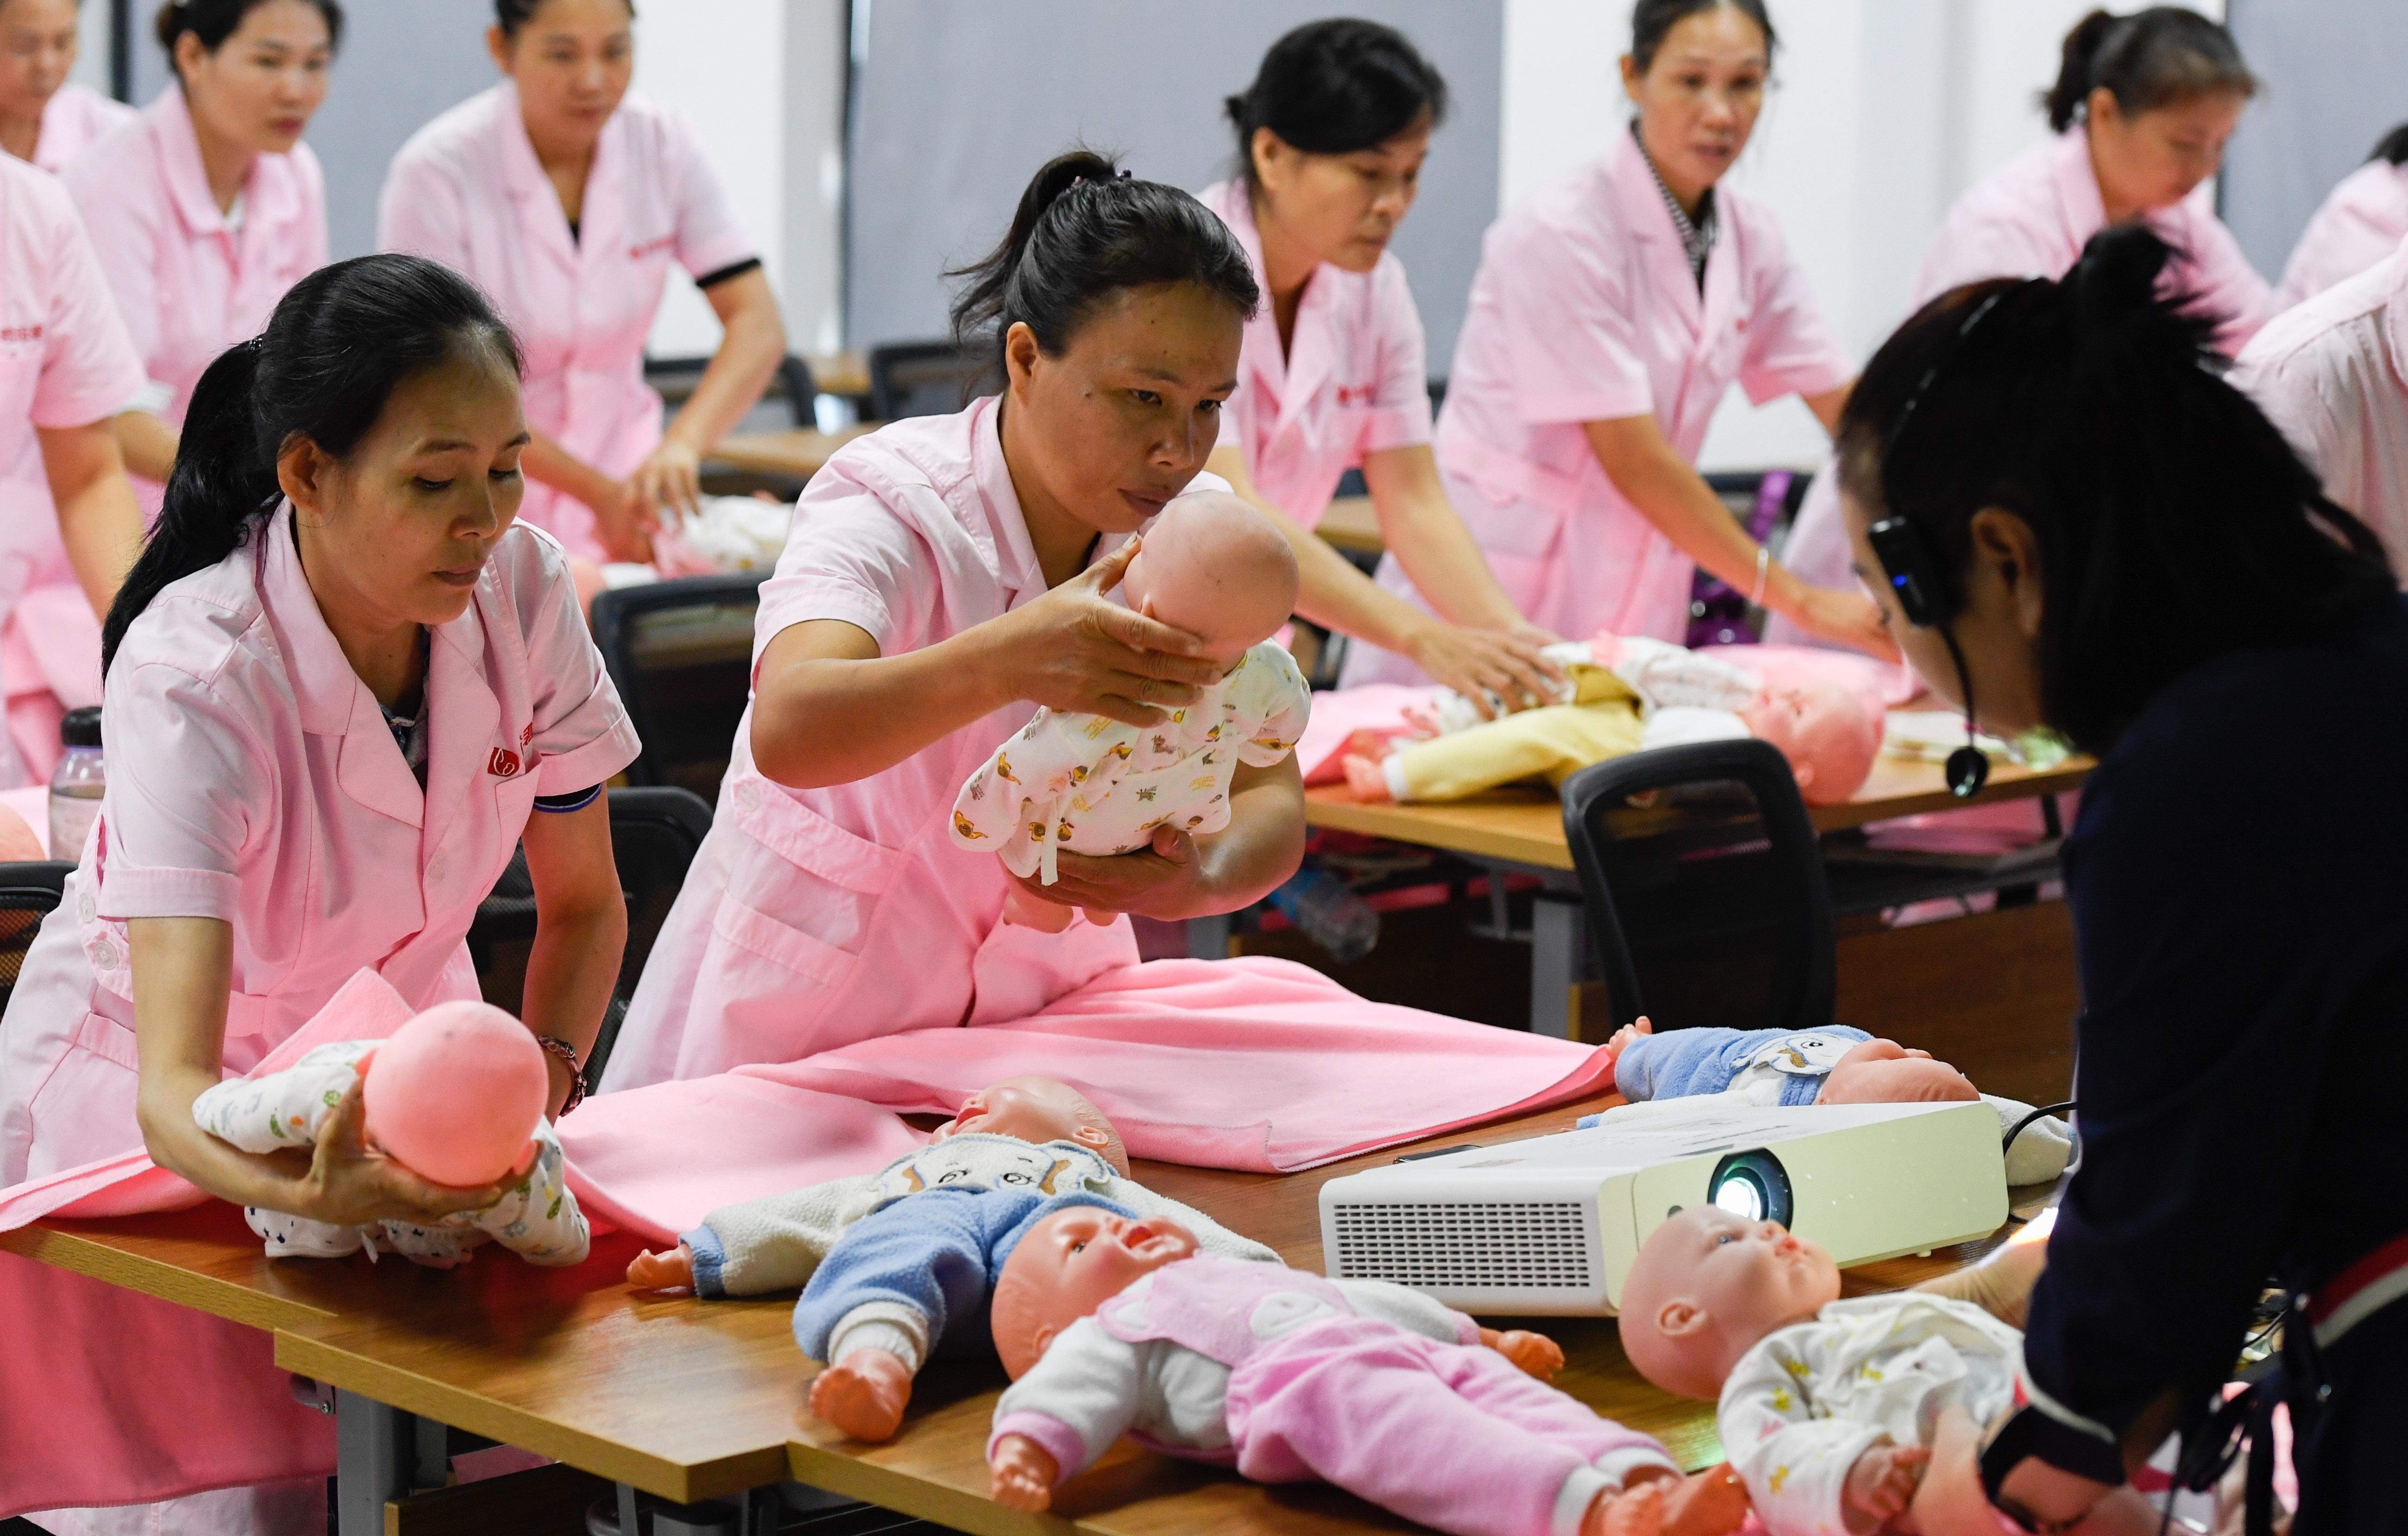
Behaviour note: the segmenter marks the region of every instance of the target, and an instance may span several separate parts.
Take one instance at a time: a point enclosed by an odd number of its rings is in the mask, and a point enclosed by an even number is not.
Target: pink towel
[[[1078,1085],[1115,1120],[1133,1156],[1183,1165],[1284,1172],[1570,1099],[1610,1086],[1612,1063],[1595,1048],[1361,999],[1316,971],[1286,961],[1250,957],[1226,961],[1162,961],[1109,973],[1022,1022],[967,1029],[926,1029],[874,1039],[786,1065],[742,1067],[736,1073],[866,1100],[896,1112],[952,1113],[969,1091],[1016,1072],[1051,1074]]]
[[[1427,706],[1440,690],[1430,685],[1369,684],[1351,688],[1315,693],[1307,726],[1295,751],[1307,784],[1341,782],[1343,775],[1339,748],[1357,730],[1385,735],[1403,735],[1410,729],[1405,715],[1406,709]]]

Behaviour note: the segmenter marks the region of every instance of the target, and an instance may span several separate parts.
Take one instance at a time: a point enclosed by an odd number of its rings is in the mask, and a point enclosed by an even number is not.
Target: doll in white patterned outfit
[[[424,1179],[461,1189],[508,1183],[496,1203],[426,1225],[392,1219],[363,1226],[339,1226],[249,1206],[244,1216],[271,1256],[340,1257],[360,1251],[392,1251],[429,1268],[451,1268],[468,1259],[477,1246],[494,1241],[534,1264],[563,1267],[583,1261],[590,1245],[589,1227],[566,1182],[564,1152],[544,1113],[550,1084],[545,1055],[523,1024],[490,1004],[463,1001],[437,1005],[408,1021],[387,1041],[336,1041],[311,1050],[285,1070],[252,1079],[229,1079],[203,1092],[192,1107],[200,1128],[247,1153],[308,1150],[356,1084],[362,1084],[367,1141]]]
[[[1053,885],[1058,851],[1106,856],[1130,853],[1181,834],[1206,836],[1227,825],[1231,779],[1238,764],[1268,768],[1289,755],[1311,712],[1309,690],[1288,652],[1270,641],[1294,609],[1299,580],[1294,554],[1269,520],[1227,492],[1197,492],[1173,499],[1144,534],[1121,587],[1129,607],[1203,639],[1203,653],[1227,668],[1221,681],[1154,727],[1136,727],[1098,714],[1059,713],[1043,708],[967,780],[955,802],[951,837],[960,849],[997,854],[1013,874]],[[1007,905],[1006,920],[1053,932],[1068,926],[1076,914],[1021,887]]]

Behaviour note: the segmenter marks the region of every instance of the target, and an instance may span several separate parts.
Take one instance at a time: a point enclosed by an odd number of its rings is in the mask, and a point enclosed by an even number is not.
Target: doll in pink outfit
[[[1703,1536],[1737,1529],[1747,1504],[1727,1467],[1684,1480],[1662,1446],[1543,1384],[1564,1364],[1560,1348],[1536,1333],[1490,1331],[1416,1291],[1383,1282],[1331,1280],[1280,1265],[1237,1262],[1198,1251],[1195,1238],[1176,1225],[1082,1207],[1041,1219],[1011,1252],[994,1292],[991,1318],[996,1345],[1014,1383],[998,1402],[988,1449],[995,1499],[1026,1513],[1048,1509],[1055,1485],[1096,1461],[1124,1432],[1164,1453],[1228,1466],[1259,1482],[1327,1481],[1403,1516],[1459,1536],[1601,1536],[1667,1531]]]
[[[1556,703],[1490,720],[1469,700],[1445,693],[1420,722],[1425,739],[1386,744],[1366,741],[1343,761],[1349,785],[1358,798],[1370,801],[1439,801],[1457,799],[1520,780],[1542,779],[1555,787],[1593,763],[1649,749],[1719,739],[1756,738],[1773,744],[1790,764],[1805,799],[1834,804],[1850,799],[1869,775],[1882,742],[1878,711],[1837,682],[1812,680],[1778,687],[1727,661],[1644,638],[1601,635],[1590,641],[1548,647],[1544,653],[1567,673],[1561,698]]]

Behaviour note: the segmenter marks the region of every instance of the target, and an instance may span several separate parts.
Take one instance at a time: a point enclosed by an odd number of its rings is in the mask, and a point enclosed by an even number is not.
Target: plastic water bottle
[[[1310,940],[1341,964],[1362,959],[1377,943],[1380,928],[1379,915],[1339,877],[1319,866],[1308,865],[1269,895],[1270,905]]]
[[[67,711],[61,726],[64,752],[50,781],[49,799],[49,847],[52,859],[75,863],[80,858],[86,838],[102,807],[105,782],[102,745],[102,710],[96,706]]]

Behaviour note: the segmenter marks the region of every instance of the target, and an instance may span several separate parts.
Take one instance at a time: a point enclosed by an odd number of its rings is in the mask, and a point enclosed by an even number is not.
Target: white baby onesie
[[[1041,872],[1051,885],[1057,849],[1096,855],[1122,854],[1144,846],[1156,827],[1167,825],[1203,836],[1227,825],[1229,784],[1237,763],[1268,768],[1286,757],[1303,732],[1310,714],[1310,691],[1289,653],[1272,642],[1254,646],[1220,682],[1154,728],[1136,727],[1096,714],[1062,714],[1041,707],[1028,724],[968,778],[956,798],[952,840],[965,850],[996,853],[1016,876]]]
[[[366,1247],[373,1258],[380,1246],[427,1267],[449,1268],[466,1260],[475,1247],[493,1240],[531,1262],[550,1267],[582,1262],[591,1244],[588,1225],[565,1180],[565,1157],[553,1127],[545,1119],[533,1133],[538,1151],[531,1170],[494,1206],[426,1225],[389,1220],[367,1227],[337,1226],[258,1207],[245,1207],[245,1217],[271,1256],[343,1256]],[[203,1092],[194,1103],[194,1117],[204,1130],[238,1149],[256,1154],[312,1147],[319,1128],[358,1079],[357,1063],[380,1042],[366,1041],[330,1043],[307,1052],[292,1068],[256,1079],[229,1079]]]
[[[2011,1402],[2021,1358],[2022,1335],[1977,1306],[1923,1292],[1908,1291],[1831,1302],[1813,1320],[1772,1332],[1740,1358],[1727,1381],[1717,1409],[1717,1429],[1729,1462],[1747,1484],[1754,1509],[1770,1536],[1845,1536],[1842,1497],[1850,1468],[1875,1444],[1928,1445],[1942,1409],[1961,1405],[1977,1424],[1987,1424]]]

